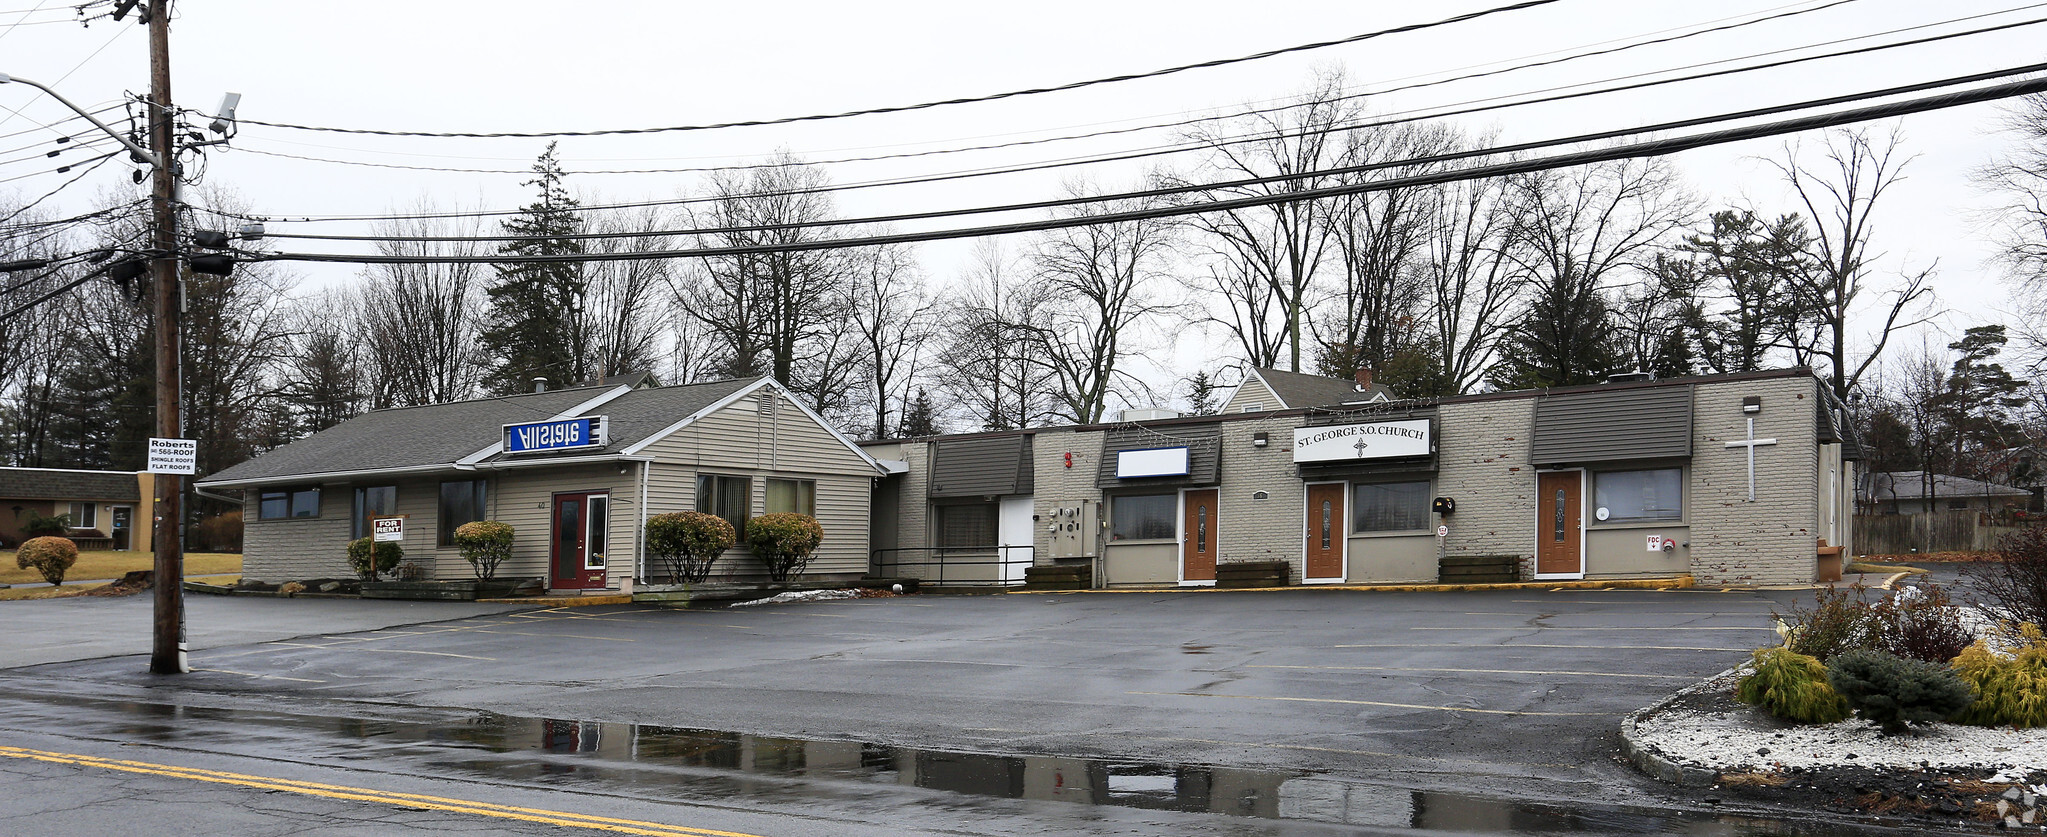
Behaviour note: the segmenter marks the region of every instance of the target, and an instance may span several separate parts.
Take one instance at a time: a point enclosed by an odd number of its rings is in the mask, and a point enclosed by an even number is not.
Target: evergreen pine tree
[[[919,388],[917,395],[905,411],[902,418],[900,435],[904,437],[916,437],[938,435],[939,431],[936,426],[935,409],[926,389]]]
[[[1618,370],[1620,359],[1614,339],[1614,318],[1608,302],[1591,283],[1578,281],[1567,274],[1540,287],[1533,303],[1501,348],[1501,358],[1489,374],[1489,382],[1501,389],[1527,389],[1599,383]]]
[[[547,377],[555,387],[581,384],[593,377],[589,362],[587,326],[582,311],[587,285],[580,262],[500,263],[494,283],[487,289],[489,304],[486,324],[479,335],[493,369],[484,384],[491,393],[503,395],[528,391],[534,377]],[[572,255],[583,253],[581,241],[572,237],[583,229],[577,199],[566,190],[555,144],[551,143],[534,165],[535,178],[524,184],[538,188],[538,199],[502,225],[506,234],[522,238],[501,245],[500,254],[517,257]]]

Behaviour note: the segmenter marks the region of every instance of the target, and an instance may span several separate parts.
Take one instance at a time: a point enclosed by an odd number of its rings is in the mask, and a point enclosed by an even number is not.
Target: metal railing
[[[1035,546],[991,546],[981,547],[946,547],[875,549],[870,554],[870,576],[881,578],[913,578],[935,585],[1015,586],[1025,583],[1025,570],[1035,562]]]

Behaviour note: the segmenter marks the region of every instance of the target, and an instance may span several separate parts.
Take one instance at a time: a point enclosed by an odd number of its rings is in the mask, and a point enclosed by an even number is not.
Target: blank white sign
[[[1125,478],[1186,475],[1189,471],[1189,450],[1186,446],[1119,451],[1117,455],[1117,478]]]

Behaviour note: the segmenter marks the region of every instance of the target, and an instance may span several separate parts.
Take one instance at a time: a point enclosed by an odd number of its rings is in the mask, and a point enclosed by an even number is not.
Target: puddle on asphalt
[[[1715,837],[1896,834],[1890,829],[1686,811],[1663,812],[1518,802],[1336,780],[1310,773],[1071,757],[996,755],[920,749],[853,741],[812,740],[665,726],[516,717],[484,712],[437,723],[357,719],[69,697],[67,705],[112,709],[137,720],[110,726],[111,731],[155,741],[189,741],[216,733],[193,721],[218,721],[253,735],[255,728],[287,730],[325,740],[323,758],[343,763],[412,756],[439,767],[500,781],[539,780],[567,783],[604,780],[687,793],[789,798],[826,795],[820,788],[786,780],[824,779],[863,785],[898,785],[980,797],[1057,802],[1456,833],[1527,835],[1560,834],[1673,834]]]

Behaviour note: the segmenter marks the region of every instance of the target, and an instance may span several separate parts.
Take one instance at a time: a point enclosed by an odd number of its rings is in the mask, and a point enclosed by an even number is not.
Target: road
[[[10,834],[88,834],[171,810],[196,833],[393,833],[406,829],[558,834],[561,828],[668,834],[1277,834],[1398,833],[1417,827],[1476,833],[1733,833],[1712,805],[1638,776],[1615,760],[1618,718],[1773,641],[1769,615],[1799,594],[1703,591],[1515,591],[1403,594],[1305,591],[898,597],[698,612],[619,606],[535,611],[428,602],[372,612],[373,602],[195,598],[193,674],[149,676],[142,658],[87,641],[53,656],[37,635],[61,623],[126,624],[147,613],[147,599],[28,601],[0,606],[0,769],[8,775],[0,816]],[[1790,817],[1789,833],[1841,833]]]

